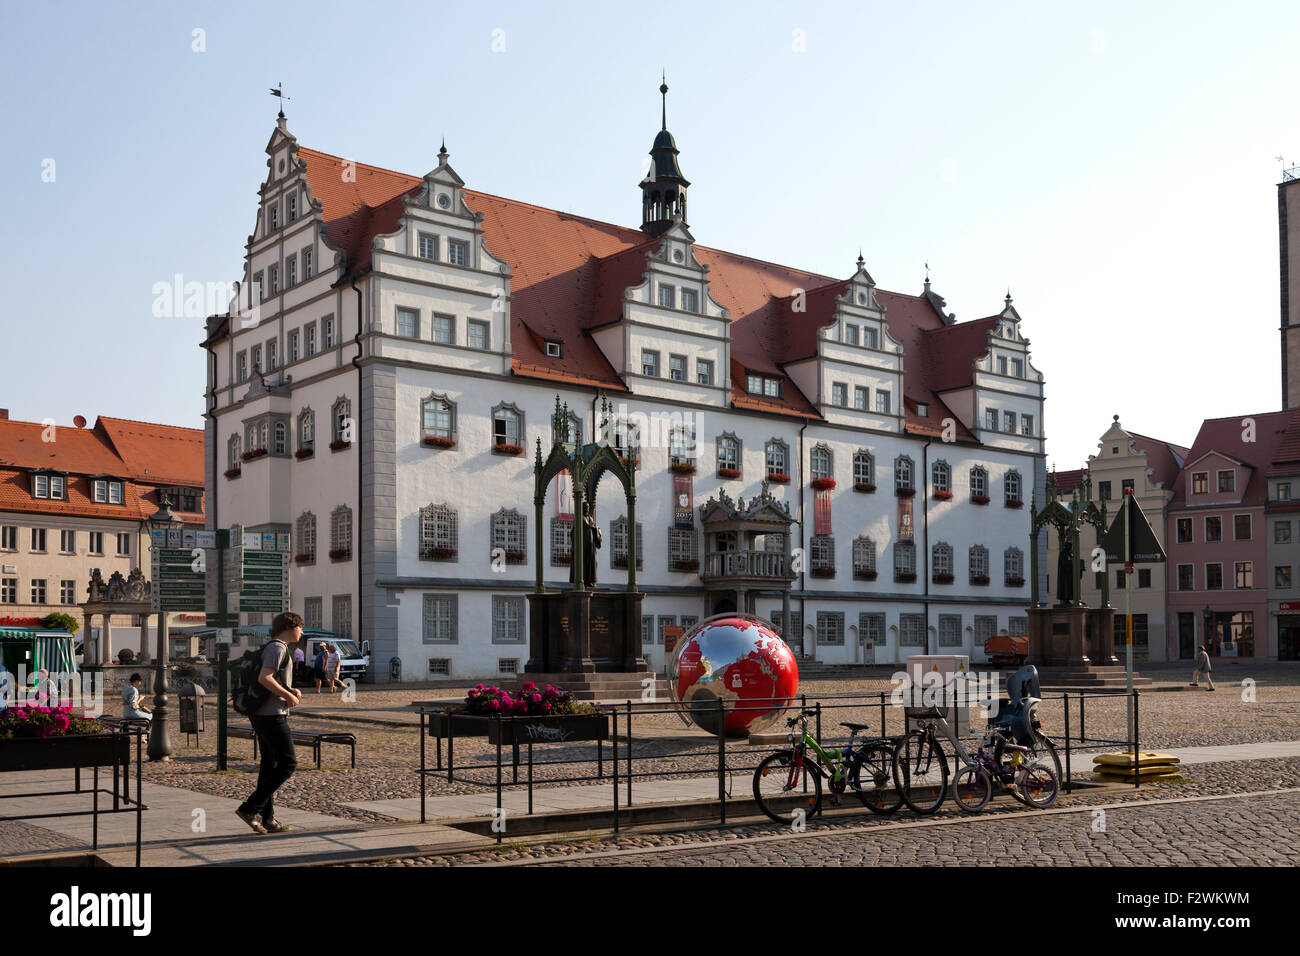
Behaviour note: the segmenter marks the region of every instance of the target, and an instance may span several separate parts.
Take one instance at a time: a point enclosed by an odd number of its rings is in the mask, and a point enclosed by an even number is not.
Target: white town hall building
[[[555,485],[547,495],[541,553],[534,524],[533,463],[539,438],[546,454],[557,397],[588,443],[606,435],[634,460],[644,647],[652,667],[663,667],[663,628],[739,607],[781,623],[783,599],[792,612],[785,636],[798,653],[825,663],[894,663],[918,653],[968,653],[980,661],[986,634],[1025,630],[1030,494],[1045,494],[1043,387],[1010,299],[990,317],[957,324],[935,292],[909,295],[878,289],[859,256],[838,279],[698,245],[687,225],[687,188],[666,123],[653,142],[651,171],[641,186],[641,227],[612,225],[468,189],[443,149],[424,177],[367,166],[298,145],[282,113],[266,148],[269,159],[236,304],[206,324],[208,526],[293,532],[292,607],[313,624],[371,644],[375,679],[388,681],[394,657],[403,679],[488,677],[519,670],[528,659],[527,594],[542,561],[548,588],[568,581],[573,522]],[[622,491],[607,478],[594,515],[602,534],[597,586],[623,588],[628,542]],[[704,525],[748,509],[764,490],[789,513],[791,540]],[[601,418],[602,395],[621,417],[610,427]]]

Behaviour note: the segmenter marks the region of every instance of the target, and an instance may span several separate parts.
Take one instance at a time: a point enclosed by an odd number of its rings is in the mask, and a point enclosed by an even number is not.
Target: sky
[[[444,135],[453,165],[471,188],[634,227],[640,220],[639,182],[660,120],[659,71],[667,72],[669,121],[690,186],[690,229],[701,244],[847,278],[860,251],[881,288],[919,294],[926,270],[960,322],[997,313],[1009,289],[1045,383],[1047,452],[1053,467],[1080,467],[1116,413],[1128,429],[1190,446],[1202,419],[1280,409],[1277,186],[1285,166],[1300,165],[1300,29],[1288,3],[766,3],[724,4],[406,3],[121,3],[11,4],[1,38],[1,257],[9,291],[0,306],[1,404],[20,420],[121,417],[202,427],[204,375],[203,316],[155,315],[158,283],[239,280],[278,104],[267,89],[283,82],[290,129],[303,145],[419,176],[433,168]]]

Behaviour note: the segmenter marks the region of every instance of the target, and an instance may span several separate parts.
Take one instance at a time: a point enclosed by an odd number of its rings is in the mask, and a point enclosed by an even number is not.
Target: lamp
[[[167,760],[173,751],[169,738],[167,720],[166,672],[168,656],[166,625],[166,612],[162,610],[160,602],[157,627],[157,644],[154,706],[147,753],[150,760]],[[172,512],[170,498],[165,494],[160,494],[158,510],[147,519],[153,551],[168,547],[169,532],[183,528],[183,521]],[[161,588],[160,581],[154,581],[152,587]]]

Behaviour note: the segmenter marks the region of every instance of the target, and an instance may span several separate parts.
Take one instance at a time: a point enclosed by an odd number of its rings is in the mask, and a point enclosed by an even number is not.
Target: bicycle
[[[1011,793],[1014,798],[1031,808],[1045,809],[1054,803],[1059,793],[1059,778],[1053,773],[1047,754],[1038,754],[1032,747],[1015,744],[1006,728],[993,727],[988,730],[973,759],[962,751],[961,756],[969,761],[955,771],[952,783],[952,797],[959,809],[971,813],[980,812],[990,800],[994,786]],[[992,745],[992,754],[987,748]]]
[[[817,711],[806,709],[786,720],[786,726],[791,729],[800,724],[798,734],[790,733],[791,748],[772,753],[760,762],[754,773],[753,793],[760,810],[773,821],[784,824],[792,821],[791,809],[804,809],[806,818],[816,815],[820,810],[824,780],[828,781],[835,804],[847,786],[851,786],[867,809],[878,815],[892,815],[902,804],[902,798],[896,789],[891,791],[894,737],[872,737],[856,745],[857,736],[868,731],[868,725],[849,722],[842,723],[850,732],[849,742],[842,748],[823,748],[808,730],[808,718]],[[802,786],[802,794],[790,799]]]

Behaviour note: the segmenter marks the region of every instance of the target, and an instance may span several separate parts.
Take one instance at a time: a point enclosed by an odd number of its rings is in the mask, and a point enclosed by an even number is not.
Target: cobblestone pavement
[[[51,851],[68,848],[85,848],[84,844],[56,832],[25,821],[0,821],[0,857],[7,855]]]

